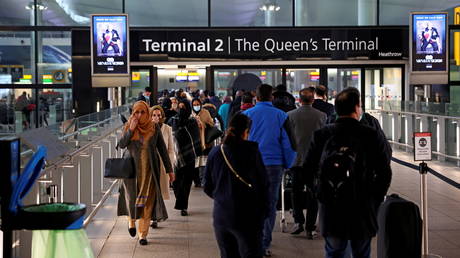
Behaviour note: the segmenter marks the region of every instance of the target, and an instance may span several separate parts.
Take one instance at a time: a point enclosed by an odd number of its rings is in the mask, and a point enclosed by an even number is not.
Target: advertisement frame
[[[410,73],[417,74],[447,74],[449,66],[449,37],[448,22],[449,24],[448,16],[448,12],[410,12],[409,19],[409,55]],[[414,22],[414,15],[440,15],[440,14],[445,16],[445,29],[444,27],[445,36],[444,34],[445,47],[442,54],[445,65],[443,70],[437,70],[432,71],[428,70],[414,70],[414,60],[416,54],[414,48],[413,30]]]
[[[90,39],[91,61],[91,77],[109,77],[130,76],[130,38],[129,36],[130,32],[128,14],[114,13],[116,14],[91,14],[90,17],[91,22],[90,27]],[[100,17],[102,16],[113,17],[120,16],[125,18],[126,22],[125,26],[126,38],[126,50],[124,50],[126,53],[126,73],[95,73],[94,69],[96,69],[94,65],[96,56],[94,52],[94,25],[94,17]]]

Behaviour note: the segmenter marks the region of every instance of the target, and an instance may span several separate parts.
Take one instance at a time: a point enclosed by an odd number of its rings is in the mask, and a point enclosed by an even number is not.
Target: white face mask
[[[193,106],[194,111],[199,112],[201,108],[200,106]]]

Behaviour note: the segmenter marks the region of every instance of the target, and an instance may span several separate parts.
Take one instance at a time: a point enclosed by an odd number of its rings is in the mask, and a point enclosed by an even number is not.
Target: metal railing
[[[106,158],[121,157],[121,152],[115,148],[117,144],[122,124],[119,114],[127,115],[129,110],[127,105],[88,115],[47,127],[62,143],[70,147],[70,151],[59,159],[47,164],[39,179],[24,201],[25,204],[34,204],[52,202],[61,202],[84,203],[87,208],[84,223],[84,228],[88,225],[118,184],[118,180],[110,180],[103,177],[105,162]],[[15,232],[16,239],[19,243],[18,257],[30,257],[31,237],[30,231]],[[21,164],[25,165],[34,153],[32,149],[23,148],[21,155]]]

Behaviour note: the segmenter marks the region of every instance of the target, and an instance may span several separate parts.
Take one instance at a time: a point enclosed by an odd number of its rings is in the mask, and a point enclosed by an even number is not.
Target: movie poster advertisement
[[[92,57],[93,74],[125,74],[129,73],[128,66],[129,55],[128,50],[128,26],[127,15],[93,15],[91,27]]]
[[[418,72],[419,71],[447,71],[447,13],[412,13],[411,25],[412,39],[412,71]]]

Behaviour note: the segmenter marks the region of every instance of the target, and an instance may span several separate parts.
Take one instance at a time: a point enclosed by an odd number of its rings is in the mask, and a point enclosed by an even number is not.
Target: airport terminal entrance
[[[327,64],[313,65],[295,65],[285,66],[263,65],[263,61],[256,65],[247,65],[252,63],[248,61],[246,65],[225,65],[183,64],[152,64],[132,65],[131,69],[132,77],[131,87],[126,88],[125,102],[134,102],[145,87],[151,86],[157,96],[164,90],[168,91],[182,89],[189,91],[204,90],[213,91],[216,95],[222,98],[228,95],[233,95],[232,87],[239,75],[250,74],[257,76],[261,82],[275,86],[284,83],[290,93],[297,97],[299,92],[302,88],[323,85],[328,86],[328,95],[329,101],[333,102],[337,93],[348,87],[354,87],[360,90],[366,109],[380,109],[384,100],[400,100],[404,98],[405,64],[400,62],[399,64],[350,64],[337,66]]]

